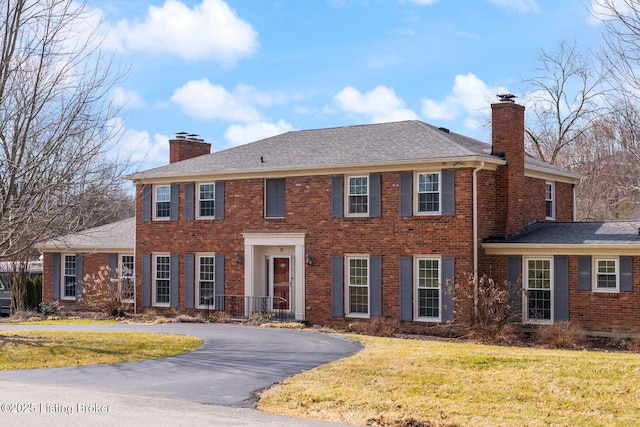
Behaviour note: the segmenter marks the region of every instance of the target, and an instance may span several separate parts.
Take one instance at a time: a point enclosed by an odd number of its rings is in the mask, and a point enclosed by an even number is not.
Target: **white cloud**
[[[371,91],[362,93],[354,87],[347,87],[341,90],[334,98],[335,105],[339,110],[350,113],[356,113],[366,116],[369,121],[376,123],[418,119],[416,113],[411,110],[406,108],[403,100],[397,97],[393,89],[385,86],[379,86]]]
[[[116,135],[113,146],[109,148],[108,153],[113,158],[125,161],[131,164],[132,169],[140,170],[167,164],[169,160],[169,137],[163,135],[157,134],[151,137],[149,132],[131,129],[127,129],[125,122],[122,118],[114,118],[110,124]]]
[[[175,91],[171,98],[173,102],[179,105],[186,114],[192,117],[203,119],[220,119],[232,121],[250,122],[262,120],[260,112],[253,107],[252,103],[263,105],[268,103],[268,96],[246,86],[238,86],[234,92],[227,91],[224,87],[210,83],[208,79],[204,78],[199,80],[190,81]]]
[[[485,116],[488,112],[488,105],[495,100],[495,95],[499,93],[504,93],[508,92],[504,87],[490,88],[481,80],[473,74],[470,73],[466,75],[456,75],[452,92],[441,101],[437,101],[429,99],[423,99],[422,104],[422,115],[428,120],[453,120],[463,115],[466,128],[477,129],[478,118]]]
[[[434,4],[439,0],[402,0],[402,2],[406,2],[419,5],[429,5]]]
[[[135,108],[139,108],[144,106],[144,101],[142,97],[135,91],[131,90],[127,90],[121,87],[117,87],[112,90],[111,97],[112,101],[116,107],[120,107]]]
[[[536,0],[490,0],[490,4],[491,3],[499,7],[502,7],[513,10],[520,13],[527,13],[532,12],[536,13],[540,11],[539,7]]]
[[[225,138],[233,147],[277,135],[293,130],[292,126],[281,119],[278,123],[259,122],[255,122],[244,125],[231,125],[225,133]]]
[[[251,55],[258,47],[257,34],[250,24],[238,17],[235,11],[222,0],[205,0],[191,9],[179,0],[166,0],[161,7],[150,5],[144,22],[122,20],[110,31],[107,43],[115,48],[147,51],[158,53],[169,53],[185,60],[213,60],[226,64],[232,64],[241,58]]]

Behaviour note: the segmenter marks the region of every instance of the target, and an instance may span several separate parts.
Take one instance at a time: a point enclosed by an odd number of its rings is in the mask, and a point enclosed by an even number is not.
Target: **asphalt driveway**
[[[152,425],[176,425],[172,416],[201,414],[208,425],[304,425],[302,420],[269,416],[253,410],[256,392],[295,374],[360,351],[360,344],[336,335],[287,329],[263,328],[226,324],[195,324],[179,323],[154,325],[88,325],[48,326],[0,325],[0,330],[48,329],[87,330],[105,330],[159,332],[193,335],[203,338],[204,345],[194,352],[167,358],[109,365],[6,371],[0,371],[0,422],[14,419],[24,425],[26,421],[45,420],[50,424],[70,407],[76,409],[59,420],[65,425],[74,419],[87,423],[90,414],[92,424],[103,421],[110,425],[127,413],[138,416],[151,407],[157,406],[160,411],[154,411],[155,415],[164,414]],[[32,415],[18,413],[17,404],[27,405],[33,400]],[[142,425],[150,425],[149,414],[145,414]],[[194,405],[198,410],[185,410],[185,406]],[[110,411],[100,413],[101,407],[109,407]],[[225,422],[214,421],[226,414]],[[119,413],[117,417],[109,416],[107,412]],[[332,425],[324,423],[311,423],[307,425]],[[33,401],[36,395],[45,401]],[[96,401],[100,395],[104,401]]]

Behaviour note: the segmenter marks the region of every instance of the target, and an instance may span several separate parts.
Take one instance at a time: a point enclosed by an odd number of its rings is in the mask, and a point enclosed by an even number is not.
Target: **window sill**
[[[443,321],[439,318],[431,317],[415,317],[414,320],[415,322],[430,323],[440,323]]]
[[[348,313],[345,315],[345,317],[350,318],[364,319],[368,319],[370,318],[370,314]]]

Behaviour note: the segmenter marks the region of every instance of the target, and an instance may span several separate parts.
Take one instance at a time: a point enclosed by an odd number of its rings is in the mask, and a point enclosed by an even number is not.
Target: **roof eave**
[[[502,255],[504,256],[513,255],[549,256],[552,255],[594,255],[605,254],[609,255],[613,254],[618,255],[635,255],[640,256],[640,242],[636,241],[626,241],[628,242],[605,243],[566,243],[556,244],[534,243],[482,243],[482,247],[487,255]]]

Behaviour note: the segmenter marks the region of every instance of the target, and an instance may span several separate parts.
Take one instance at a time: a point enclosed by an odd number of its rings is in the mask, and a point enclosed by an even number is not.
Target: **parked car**
[[[10,315],[11,294],[10,287],[9,283],[7,279],[4,275],[0,274],[0,315],[6,316]]]

